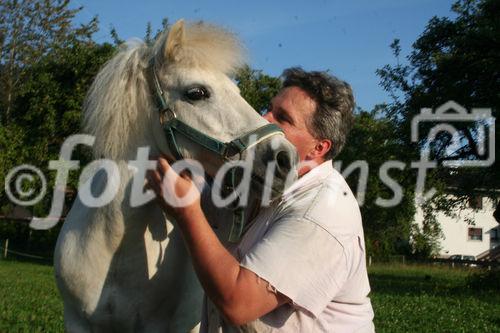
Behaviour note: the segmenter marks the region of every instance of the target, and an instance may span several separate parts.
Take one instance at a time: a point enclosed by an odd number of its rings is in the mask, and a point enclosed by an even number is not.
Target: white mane
[[[84,104],[84,131],[96,137],[93,149],[96,158],[125,159],[134,156],[137,146],[151,144],[151,134],[147,133],[150,126],[151,117],[155,117],[155,107],[148,84],[146,70],[152,58],[159,64],[158,69],[164,69],[168,66],[180,66],[194,68],[198,67],[231,75],[244,63],[243,49],[235,36],[231,33],[223,29],[201,22],[186,25],[183,31],[182,42],[174,45],[174,49],[169,53],[165,51],[171,31],[165,31],[157,39],[154,46],[150,47],[140,40],[133,40],[120,47],[116,55],[106,63],[96,77],[89,91]]]

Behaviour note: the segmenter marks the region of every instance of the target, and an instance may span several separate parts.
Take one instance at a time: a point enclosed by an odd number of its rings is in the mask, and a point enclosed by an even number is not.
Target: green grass
[[[494,280],[487,283],[469,283],[469,275],[477,270],[451,269],[447,267],[374,265],[369,271],[372,290],[371,298],[375,313],[375,323],[377,332],[500,332],[500,294],[498,288],[500,281]],[[42,265],[0,260],[0,332],[63,332],[62,307],[54,282],[52,267]]]
[[[495,286],[490,280],[478,281],[476,277],[471,284],[470,275],[477,277],[478,269],[461,269],[438,266],[402,266],[378,265],[370,268],[369,273],[372,290],[371,298],[375,314],[375,323],[377,332],[500,332],[500,295],[499,291],[500,281],[496,273]]]
[[[63,332],[63,308],[55,284],[52,267],[43,265],[0,260],[0,332]]]

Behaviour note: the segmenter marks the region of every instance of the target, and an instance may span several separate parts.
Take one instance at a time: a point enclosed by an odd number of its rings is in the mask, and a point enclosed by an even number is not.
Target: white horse
[[[198,159],[212,177],[225,160],[205,146],[197,144],[189,132],[172,137],[165,135],[164,125],[174,118],[187,127],[208,135],[215,142],[233,142],[244,134],[269,125],[241,96],[231,76],[243,61],[240,45],[231,33],[205,23],[187,24],[179,21],[159,37],[153,46],[135,42],[118,52],[99,72],[88,94],[84,109],[86,130],[96,138],[93,148],[96,157],[110,159],[117,163],[121,181],[117,194],[110,203],[102,207],[92,208],[83,204],[80,195],[76,200],[62,228],[55,250],[55,263],[56,281],[64,303],[65,328],[69,332],[183,332],[195,330],[199,321],[203,294],[175,223],[169,222],[155,201],[134,208],[130,203],[131,187],[134,172],[128,165],[128,161],[136,159],[138,147],[149,146],[153,155],[166,154],[174,159],[181,157]],[[256,166],[252,179],[256,185],[265,178],[265,163],[273,161],[277,164],[275,186],[282,187],[286,176],[294,164],[294,150],[279,132],[272,130],[260,135],[254,148]],[[109,175],[101,172],[89,180],[94,193],[101,193],[108,182]],[[236,154],[243,158],[249,151],[244,148]]]

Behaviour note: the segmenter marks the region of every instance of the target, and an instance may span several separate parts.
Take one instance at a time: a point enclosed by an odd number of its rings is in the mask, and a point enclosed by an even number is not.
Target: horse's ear
[[[164,54],[165,58],[173,62],[177,61],[176,56],[178,51],[182,45],[184,40],[184,31],[185,27],[184,20],[181,19],[174,24],[170,29],[166,40]]]

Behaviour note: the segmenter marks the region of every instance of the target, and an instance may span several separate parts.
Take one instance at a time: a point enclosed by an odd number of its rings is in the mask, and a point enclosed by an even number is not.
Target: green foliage
[[[266,110],[271,100],[278,92],[281,86],[281,81],[277,78],[264,74],[258,70],[254,70],[247,66],[246,66],[237,73],[236,80],[240,89],[242,97],[258,112],[262,113]]]
[[[450,100],[454,100],[469,109],[476,107],[492,108],[492,112],[498,126],[500,103],[500,62],[498,56],[500,52],[500,24],[498,20],[500,13],[500,3],[495,0],[460,0],[455,3],[452,8],[456,14],[456,18],[432,18],[422,34],[413,45],[413,49],[405,65],[400,64],[399,57],[401,50],[397,39],[391,46],[398,61],[394,66],[387,65],[377,71],[381,79],[381,84],[395,99],[388,109],[388,115],[397,123],[400,134],[417,157],[420,148],[428,142],[423,137],[418,145],[410,143],[410,124],[414,116],[424,107],[437,107]],[[500,164],[497,157],[495,164],[487,168],[460,168],[453,171],[442,167],[433,172],[434,181],[456,189],[454,194],[464,201],[478,188],[489,191],[491,196],[495,196],[495,190],[500,187]],[[475,129],[465,123],[453,123],[459,132],[463,146],[450,155],[446,148],[452,143],[451,136],[443,133],[437,137],[431,148],[432,157],[439,162],[449,159],[484,159],[479,153],[477,141],[479,135]],[[449,201],[445,211],[457,207],[458,201]],[[488,153],[499,156],[500,150],[496,144],[496,151]]]
[[[143,40],[148,45],[153,45],[155,41],[159,36],[163,32],[168,30],[170,26],[170,22],[169,22],[168,18],[162,18],[161,28],[156,30],[153,36],[153,31],[151,22],[147,22],[145,33]],[[115,46],[119,46],[126,41],[120,37],[118,32],[114,26],[110,26],[110,35],[113,42]]]
[[[114,43],[114,45],[118,46],[124,43],[125,41],[119,37],[118,33],[115,27],[112,26],[110,29],[110,35]]]
[[[424,226],[422,228],[416,224],[412,224],[411,229],[411,243],[413,254],[416,258],[428,258],[438,253],[439,249],[439,238],[434,237],[425,231],[429,229],[425,225],[429,223],[424,222]]]
[[[59,151],[64,140],[72,134],[80,132],[81,108],[86,93],[95,75],[104,62],[110,58],[114,51],[114,47],[108,44],[97,45],[90,39],[98,24],[95,19],[88,23],[74,28],[71,21],[80,9],[68,9],[69,1],[34,1],[9,1],[0,3],[0,29],[5,33],[2,46],[0,73],[0,90],[5,93],[0,98],[0,183],[4,185],[6,175],[13,167],[23,164],[29,164],[40,168],[48,179],[48,192],[43,201],[29,209],[37,216],[46,216],[49,211],[55,173],[47,169],[49,160],[58,159]],[[59,228],[43,232],[30,231],[26,224],[2,220],[0,224],[0,238],[10,238],[11,248],[25,251],[34,250],[39,254],[47,255],[51,253]],[[74,172],[70,174],[67,204],[69,206],[74,197],[78,174]],[[2,190],[0,196],[0,210],[3,215],[12,209],[13,205]],[[73,157],[82,160],[83,166],[88,160],[88,152],[78,148]],[[25,185],[36,190],[40,188],[40,181]],[[18,45],[26,45],[21,49]]]
[[[49,161],[58,159],[60,149],[66,137],[80,132],[81,108],[86,92],[99,68],[114,53],[114,48],[108,44],[99,45],[92,43],[77,42],[67,47],[54,49],[26,71],[25,80],[16,99],[9,123],[1,128],[0,133],[1,162],[0,182],[4,183],[6,174],[11,168],[25,163],[37,166],[48,179],[48,188],[52,189],[55,181],[55,172],[47,169]],[[29,243],[38,244],[37,250],[45,252],[52,247],[59,229],[50,230],[43,233],[36,232],[36,238],[28,239],[22,225],[16,222],[17,236],[6,230],[11,222],[1,222],[0,227],[0,237],[18,240],[12,244],[20,249],[26,249]],[[38,216],[46,216],[50,210],[51,194],[50,190],[44,200],[34,207],[33,212]],[[71,171],[68,186],[67,207],[74,198],[79,174]],[[81,160],[83,167],[90,158],[89,152],[80,147],[74,153],[74,158]],[[13,206],[2,191],[0,195],[0,206],[6,211]],[[36,188],[40,186],[39,182],[31,185]],[[47,243],[47,235],[51,240],[50,247]]]
[[[472,289],[486,290],[490,290],[498,293],[500,290],[500,271],[497,267],[497,269],[475,272],[468,277],[467,282],[467,286]]]
[[[350,164],[358,160],[366,161],[369,166],[369,170],[364,203],[361,209],[368,253],[377,257],[383,257],[394,253],[406,254],[410,253],[408,240],[410,236],[410,226],[413,220],[415,213],[413,189],[415,183],[408,165],[404,165],[403,171],[395,168],[389,172],[389,176],[402,186],[403,194],[403,199],[397,206],[384,208],[377,204],[377,198],[390,199],[393,195],[392,190],[383,183],[379,175],[380,168],[385,162],[395,160],[404,160],[405,148],[397,134],[395,125],[389,119],[382,117],[384,109],[379,107],[371,112],[361,111],[357,112],[353,128],[349,136],[348,141],[344,149],[338,157],[336,161],[342,161],[341,169],[345,170]],[[351,188],[356,191],[358,182],[362,181],[359,171],[348,176],[347,180]]]
[[[72,21],[81,8],[69,9],[69,0],[29,0],[23,1],[5,0],[0,3],[0,123],[5,124],[9,122],[13,107],[18,93],[24,84],[25,77],[31,66],[37,64],[43,57],[56,48],[66,47],[76,42],[90,42],[92,34],[97,31],[97,18],[92,19],[89,23],[74,27]]]

